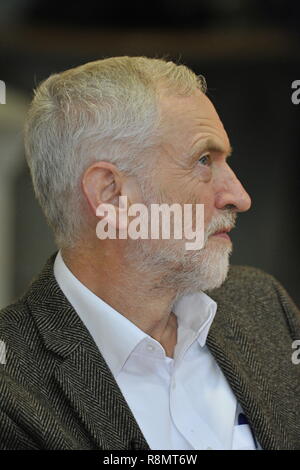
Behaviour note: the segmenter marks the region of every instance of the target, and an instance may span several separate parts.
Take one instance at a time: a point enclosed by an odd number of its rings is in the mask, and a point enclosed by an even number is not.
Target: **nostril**
[[[224,209],[233,210],[237,209],[235,208],[237,207],[233,204],[226,204],[228,205],[224,206]]]

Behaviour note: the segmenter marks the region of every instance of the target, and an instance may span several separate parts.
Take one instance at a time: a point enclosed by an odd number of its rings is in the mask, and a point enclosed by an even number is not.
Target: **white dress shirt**
[[[150,448],[156,450],[179,450],[210,449],[255,450],[257,447],[248,424],[238,424],[238,418],[242,410],[225,377],[206,345],[206,339],[217,309],[217,303],[203,292],[182,296],[173,306],[172,310],[177,318],[177,342],[174,353],[174,358],[167,357],[162,345],[93,293],[76,278],[66,266],[59,250],[54,265],[54,274],[59,285],[90,333],[116,380]]]

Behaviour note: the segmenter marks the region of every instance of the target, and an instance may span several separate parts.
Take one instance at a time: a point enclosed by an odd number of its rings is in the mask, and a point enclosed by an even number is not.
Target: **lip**
[[[221,231],[217,232],[212,235],[212,236],[216,236],[219,237],[224,238],[230,241],[231,240],[228,234],[230,230],[231,229],[224,229]]]

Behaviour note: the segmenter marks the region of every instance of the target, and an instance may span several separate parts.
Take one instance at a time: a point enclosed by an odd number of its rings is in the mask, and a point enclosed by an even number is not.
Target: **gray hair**
[[[79,240],[84,230],[87,204],[81,188],[81,179],[85,170],[95,161],[106,160],[116,165],[119,170],[131,175],[136,174],[147,165],[145,154],[146,150],[158,144],[160,135],[159,126],[161,118],[159,107],[159,90],[163,88],[170,94],[191,95],[197,87],[206,93],[206,84],[203,76],[194,74],[189,68],[164,59],[123,56],[94,61],[63,72],[54,74],[41,83],[37,89],[28,112],[24,130],[25,151],[36,197],[54,234],[56,243],[59,248],[74,247]]]

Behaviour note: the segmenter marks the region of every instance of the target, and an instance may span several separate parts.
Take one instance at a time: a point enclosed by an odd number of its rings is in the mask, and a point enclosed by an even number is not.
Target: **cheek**
[[[213,182],[211,168],[202,167],[198,167],[191,169],[191,171],[186,174],[182,182],[184,183],[184,191],[189,193],[193,203],[198,203],[209,204],[212,199],[213,186]]]
[[[208,225],[212,218],[214,213],[214,193],[211,187],[199,183],[196,187],[185,188],[185,193],[186,195],[185,202],[193,205],[193,217],[195,217],[196,212],[196,204],[204,204],[204,229]]]
[[[204,208],[204,228],[206,229],[209,224],[211,221],[213,217],[213,208],[206,205]]]
[[[213,173],[212,168],[211,166],[207,166],[198,164],[196,166],[192,168],[192,172],[194,177],[201,183],[210,183],[213,177]]]
[[[209,223],[213,216],[214,210],[214,193],[211,188],[206,187],[202,192],[198,191],[197,203],[200,204],[204,204],[204,219],[205,227],[206,227],[208,223]]]

